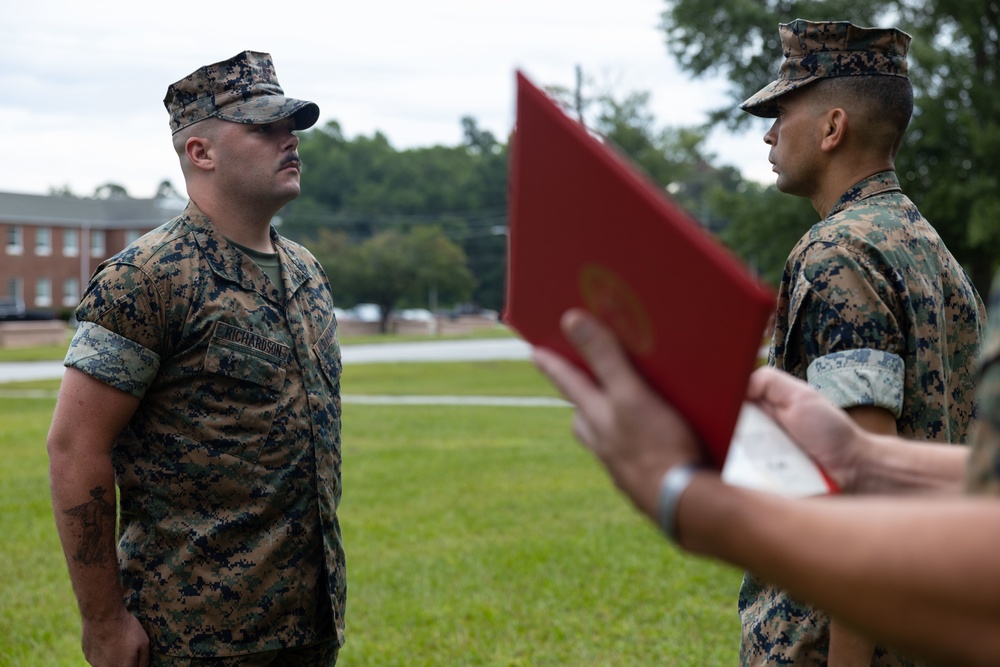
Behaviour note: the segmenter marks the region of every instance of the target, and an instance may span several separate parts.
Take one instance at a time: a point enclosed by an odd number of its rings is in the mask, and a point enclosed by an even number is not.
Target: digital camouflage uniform
[[[977,395],[979,419],[973,441],[967,476],[967,489],[970,493],[1000,495],[1000,272],[994,278],[989,300],[989,335],[981,357],[978,391]]]
[[[78,309],[79,326],[64,363],[141,400],[138,409],[114,445],[111,456],[120,493],[118,557],[126,606],[148,633],[154,654],[200,657],[231,656],[343,640],[346,593],[345,560],[337,511],[341,496],[340,350],[330,285],[318,261],[304,248],[270,231],[281,264],[281,285],[274,284],[253,260],[230,244],[192,202],[182,215],[146,235],[98,268]],[[171,86],[165,101],[174,131],[212,115],[197,94],[229,99],[219,116],[241,110],[257,118],[295,114],[299,126],[312,124],[318,111],[314,104],[282,97],[267,54],[247,53],[208,67]]]
[[[887,171],[862,180],[844,193],[830,213],[798,242],[787,261],[780,287],[769,363],[805,380],[840,407],[873,406],[884,408],[895,416],[897,431],[903,437],[944,442],[965,442],[974,416],[976,363],[985,326],[984,306],[966,274],[910,200],[902,194],[895,172]],[[845,22],[815,23],[799,20],[779,27],[785,58],[777,79],[741,105],[747,112],[766,117],[777,116],[776,97],[821,78],[854,75],[905,76],[909,37],[897,30],[860,28]],[[747,573],[740,592],[741,665],[825,665],[829,647],[829,617]],[[881,667],[916,664],[879,646],[870,664]]]
[[[906,438],[947,442],[965,442],[973,417],[976,360],[986,320],[982,303],[965,273],[933,229],[900,190],[894,172],[884,172],[860,182],[843,196],[828,218],[814,226],[797,244],[787,261],[779,292],[770,364],[806,380],[841,408],[869,405],[885,408],[895,416],[898,434]],[[825,665],[829,622],[825,614],[800,603],[747,573],[739,596],[742,625],[741,664]],[[906,665],[913,664],[878,647],[872,665]]]
[[[340,424],[340,352],[329,284],[319,264],[304,248],[271,233],[282,262],[284,283],[279,290],[250,259],[232,247],[192,204],[184,213],[100,266],[76,314],[80,322],[65,364],[143,400],[112,451],[121,508],[119,557],[128,610],[140,619],[157,652],[199,656],[239,654],[307,644],[341,634],[346,593],[344,557],[336,511],[341,495]]]

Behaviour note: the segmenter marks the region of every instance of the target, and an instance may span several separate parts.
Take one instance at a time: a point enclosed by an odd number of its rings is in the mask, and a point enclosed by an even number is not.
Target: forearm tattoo
[[[101,485],[90,490],[91,501],[64,511],[64,514],[74,517],[83,530],[73,559],[84,565],[104,565],[114,557],[114,537],[116,510],[113,502],[109,503],[105,498],[106,491]]]

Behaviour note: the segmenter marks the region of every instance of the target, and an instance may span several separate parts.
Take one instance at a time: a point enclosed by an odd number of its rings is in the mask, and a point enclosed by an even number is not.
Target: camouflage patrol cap
[[[293,116],[296,123],[296,129],[305,129],[315,124],[319,115],[319,108],[315,103],[285,97],[277,79],[271,56],[266,53],[245,51],[229,59],[202,67],[169,87],[163,102],[170,116],[172,135],[190,125],[211,117],[242,124],[265,124]]]
[[[800,19],[779,26],[779,34],[785,59],[780,68],[777,78],[740,105],[742,110],[761,117],[777,117],[775,98],[822,78],[865,75],[907,77],[907,53],[911,38],[908,34],[894,28],[865,28],[843,21],[814,22]]]

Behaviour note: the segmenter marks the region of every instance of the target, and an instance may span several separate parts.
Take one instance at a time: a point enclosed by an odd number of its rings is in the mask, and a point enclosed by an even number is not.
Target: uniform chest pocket
[[[259,355],[228,343],[213,341],[206,356],[204,368],[207,372],[224,376],[231,379],[257,385],[267,390],[280,391],[284,384],[286,368],[274,359],[263,358]]]
[[[253,462],[257,461],[269,437],[273,421],[281,403],[284,388],[288,348],[272,341],[265,342],[280,354],[270,354],[259,349],[264,343],[254,345],[255,340],[266,341],[261,336],[244,332],[251,344],[231,339],[234,327],[227,326],[222,335],[213,336],[206,354],[203,367],[203,378],[192,398],[192,407],[202,442],[227,453]]]

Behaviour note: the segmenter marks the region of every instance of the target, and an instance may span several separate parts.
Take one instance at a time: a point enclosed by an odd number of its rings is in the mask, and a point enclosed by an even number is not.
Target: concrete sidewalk
[[[527,360],[530,356],[531,346],[517,338],[492,339],[351,345],[342,347],[342,359],[344,364],[415,362],[445,362],[507,360]],[[0,362],[0,383],[62,378],[64,368],[61,361],[46,361],[42,362]]]
[[[344,394],[342,398],[343,405],[385,405],[408,406],[477,406],[531,408],[572,407],[570,403],[561,399],[550,397],[463,396],[447,395],[367,395]],[[0,389],[0,399],[36,399],[53,400],[57,398],[58,392],[53,390]]]

